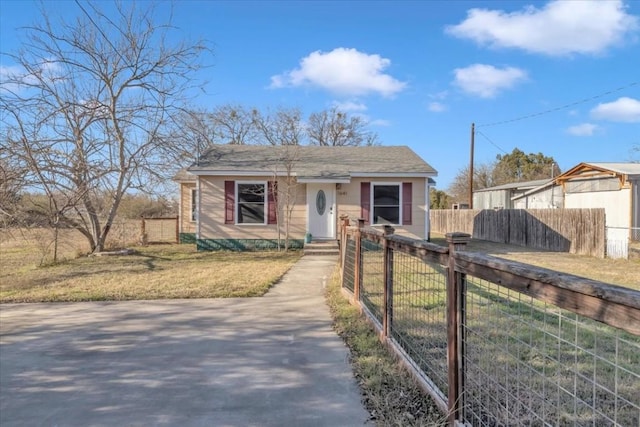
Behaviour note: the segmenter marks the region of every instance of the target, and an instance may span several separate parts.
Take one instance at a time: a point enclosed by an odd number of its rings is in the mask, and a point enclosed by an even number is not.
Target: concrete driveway
[[[1,426],[276,426],[353,426],[366,424],[369,415],[362,406],[359,392],[348,363],[348,350],[332,329],[329,313],[323,297],[323,288],[337,260],[332,257],[303,257],[273,290],[263,298],[38,304],[5,304],[0,307],[0,422]]]

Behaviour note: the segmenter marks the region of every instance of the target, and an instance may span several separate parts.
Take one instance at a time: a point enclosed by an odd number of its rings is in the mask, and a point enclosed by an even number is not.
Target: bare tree
[[[193,75],[201,66],[202,54],[209,51],[203,42],[169,42],[168,34],[174,30],[169,23],[154,23],[154,9],[130,3],[115,3],[115,12],[107,14],[94,3],[77,3],[81,16],[73,21],[53,20],[43,8],[42,22],[26,28],[26,40],[20,51],[6,55],[23,71],[6,77],[1,83],[2,98],[0,115],[10,149],[28,168],[27,178],[32,187],[38,188],[50,197],[56,221],[79,230],[87,239],[93,252],[101,252],[122,198],[129,190],[151,188],[172,172],[166,162],[175,155],[176,147],[167,140],[171,126],[187,91],[195,86]],[[98,201],[105,193],[110,198],[104,203]]]
[[[301,145],[305,134],[302,124],[301,113],[298,108],[279,108],[276,110],[265,114],[255,109],[252,112],[252,120],[256,129],[258,141],[268,145]]]
[[[276,216],[278,247],[280,247],[282,233],[284,232],[284,250],[288,251],[290,247],[291,223],[296,200],[298,193],[298,184],[294,169],[299,160],[300,146],[297,144],[291,144],[278,147],[280,151],[279,162],[280,167],[276,167],[274,171],[274,181],[277,182],[273,191],[275,191],[274,197],[276,204]]]
[[[467,166],[459,170],[453,181],[448,188],[447,191],[451,198],[451,202],[456,203],[464,202],[465,204],[469,199],[469,167]],[[492,175],[494,168],[494,164],[482,164],[478,165],[474,165],[474,180],[473,189],[477,190],[490,187],[494,185]]]
[[[368,124],[361,116],[349,116],[347,113],[339,111],[336,106],[330,109],[310,114],[306,128],[311,145],[330,146],[348,146],[371,145],[377,145],[378,135],[366,129]]]
[[[15,159],[8,151],[7,147],[0,147],[0,227],[7,227],[15,224],[19,221],[18,214],[21,192],[25,184],[24,179],[24,170],[21,165],[13,162]]]
[[[227,104],[216,108],[210,116],[214,126],[216,143],[233,144],[243,145],[255,142],[257,135],[257,130],[255,125],[253,109],[248,109],[240,105],[235,105]]]
[[[280,248],[281,237],[284,232],[284,247],[286,252],[290,246],[290,227],[292,215],[294,209],[298,186],[294,171],[295,166],[299,159],[299,147],[303,141],[304,132],[301,120],[301,113],[299,109],[288,109],[281,108],[267,114],[260,113],[257,109],[252,112],[253,120],[259,140],[266,144],[275,146],[274,151],[278,157],[272,172],[275,185],[272,190],[276,205],[276,223],[278,244]]]
[[[635,143],[637,144],[633,145],[630,151],[630,161],[634,163],[639,163],[640,161],[640,143]]]
[[[215,127],[211,118],[211,113],[205,110],[197,110],[185,109],[174,117],[175,125],[172,129],[171,133],[165,137],[166,143],[175,147],[174,155],[175,164],[182,165],[187,165],[196,161],[204,150],[211,145],[216,143],[215,138]]]

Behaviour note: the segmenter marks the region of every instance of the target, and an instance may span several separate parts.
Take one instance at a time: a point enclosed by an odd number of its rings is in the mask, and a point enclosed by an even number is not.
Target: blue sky
[[[469,163],[470,123],[477,123],[475,163],[492,162],[497,154],[510,153],[514,148],[554,156],[563,172],[580,162],[631,161],[633,146],[640,146],[640,1],[569,1],[543,2],[512,1],[276,2],[247,2],[181,1],[174,4],[174,23],[178,28],[176,36],[210,41],[215,49],[211,67],[201,76],[208,80],[206,91],[197,97],[195,106],[209,108],[230,103],[260,108],[299,107],[305,115],[337,105],[350,113],[364,116],[385,145],[407,145],[438,170],[437,188],[446,189],[458,171]],[[38,17],[37,3],[0,0],[0,51],[5,52],[19,48],[16,28],[34,22]],[[78,12],[74,2],[48,2],[44,4],[69,17]],[[159,17],[168,14],[170,3],[159,3]],[[1,68],[14,66],[3,56]]]

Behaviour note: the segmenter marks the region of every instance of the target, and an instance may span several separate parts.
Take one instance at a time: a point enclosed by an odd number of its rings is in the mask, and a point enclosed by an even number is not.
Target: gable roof
[[[364,176],[387,176],[432,177],[437,175],[437,171],[406,146],[367,146],[363,147],[303,146],[267,146],[245,145],[214,145],[204,152],[199,162],[188,168],[189,172],[196,175],[239,175],[254,176],[263,175],[286,175],[285,165],[290,162],[293,175],[297,176],[299,181],[307,180],[311,181],[324,180],[339,182],[348,182],[351,177]]]
[[[615,176],[619,176],[620,180],[629,179],[640,179],[640,163],[620,162],[598,162],[592,163],[582,162],[555,178],[560,182],[566,181],[571,179],[588,178],[605,178]]]
[[[606,169],[617,173],[629,175],[640,175],[640,163],[614,162],[599,162],[597,163],[585,163],[585,165],[591,166],[595,168]]]

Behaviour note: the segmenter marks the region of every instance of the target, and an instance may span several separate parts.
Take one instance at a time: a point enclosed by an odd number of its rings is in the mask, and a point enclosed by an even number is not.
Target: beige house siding
[[[229,176],[200,176],[200,182],[201,202],[199,211],[200,227],[198,239],[277,239],[277,225],[273,224],[266,225],[250,224],[225,224],[225,206],[224,191],[225,181],[258,182],[266,182],[273,178],[266,176],[251,177]],[[307,214],[306,207],[306,184],[297,184],[294,189],[295,201],[291,218],[290,239],[303,239],[306,231]],[[284,180],[279,180],[278,186],[281,191],[285,188]],[[282,210],[279,214],[281,224],[284,224]],[[282,229],[282,237],[284,237],[284,229]]]
[[[199,234],[198,239],[277,239],[277,226],[273,224],[266,225],[244,224],[225,224],[225,206],[224,193],[225,181],[256,182],[268,182],[271,177],[264,176],[256,177],[232,176],[200,176]],[[339,217],[346,214],[354,223],[361,216],[360,196],[361,182],[412,183],[412,225],[395,226],[397,234],[420,239],[425,238],[425,178],[353,178],[350,183],[344,183],[336,185],[336,203],[337,211],[335,216],[337,235],[339,230]],[[306,194],[306,184],[295,185],[295,203],[293,208],[290,235],[291,239],[303,239],[307,229],[308,216]],[[195,223],[188,221],[190,209],[192,184],[182,184],[182,232],[195,232]],[[278,185],[281,190],[286,186],[281,178]],[[283,214],[282,209],[279,214],[281,219]]]
[[[196,222],[191,220],[191,199],[192,189],[196,188],[195,182],[191,182],[187,183],[180,183],[180,233],[196,233]]]
[[[338,213],[337,218],[343,215],[348,215],[353,224],[361,215],[361,208],[360,204],[361,196],[361,182],[374,182],[395,183],[412,182],[412,225],[395,226],[395,233],[401,235],[421,239],[425,239],[425,192],[426,178],[352,178],[351,182],[347,184],[340,184],[340,188],[337,191],[337,207]]]

